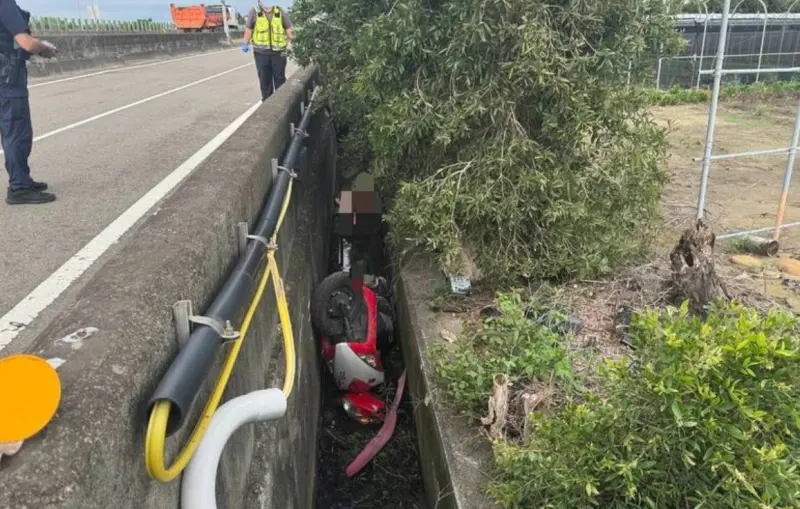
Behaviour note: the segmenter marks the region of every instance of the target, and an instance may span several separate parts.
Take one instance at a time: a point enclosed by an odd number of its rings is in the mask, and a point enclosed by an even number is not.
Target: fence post
[[[659,57],[657,66],[656,87],[657,90],[661,90],[660,83],[662,71],[662,66],[663,58],[665,57]]]
[[[776,227],[773,236],[773,240],[778,241],[780,237],[781,230],[783,223],[786,205],[798,148],[798,144],[800,144],[800,102],[799,100],[796,114],[795,123],[792,140],[786,167],[777,217],[776,218]]]
[[[702,168],[700,188],[698,199],[697,212],[697,219],[702,219],[704,215],[708,182],[708,177],[710,172],[711,158],[713,150],[717,111],[719,102],[722,74],[724,63],[727,40],[726,36],[730,14],[730,8],[731,0],[724,0],[720,34],[715,64],[714,79],[710,109],[705,141],[705,146],[702,164]]]
[[[698,73],[696,87],[698,89],[700,88],[701,82],[703,64],[705,53],[706,38],[707,34],[709,13],[706,4],[704,4],[705,14],[703,35],[702,37],[700,53],[700,59],[698,67]]]
[[[763,0],[760,1],[764,9],[764,23],[763,27],[760,47],[759,54],[756,78],[756,82],[759,82],[763,55],[768,19],[768,10],[766,5]]]

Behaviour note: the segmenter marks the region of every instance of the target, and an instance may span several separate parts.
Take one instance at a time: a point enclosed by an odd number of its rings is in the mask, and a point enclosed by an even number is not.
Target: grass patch
[[[437,373],[446,384],[448,394],[459,407],[476,415],[485,409],[485,404],[491,391],[494,377],[499,374],[505,374],[514,390],[522,390],[538,383],[566,385],[573,383],[573,373],[563,335],[555,331],[568,320],[566,315],[554,312],[544,313],[535,301],[524,298],[521,291],[499,294],[489,316],[474,324],[452,345],[442,345],[432,351]]]
[[[800,81],[778,81],[780,82],[762,83],[763,82],[741,85],[732,85],[724,86],[720,92],[720,99],[743,98],[750,98],[759,99],[776,95],[800,92]],[[704,88],[697,89],[693,88],[686,89],[676,87],[666,91],[655,89],[647,89],[645,93],[649,103],[654,106],[669,106],[685,104],[693,104],[711,102],[711,90]],[[763,106],[757,106],[755,116],[762,116],[769,111]]]
[[[754,243],[749,237],[733,237],[723,244],[726,251],[730,253],[737,253],[742,254],[755,252],[757,246]]]

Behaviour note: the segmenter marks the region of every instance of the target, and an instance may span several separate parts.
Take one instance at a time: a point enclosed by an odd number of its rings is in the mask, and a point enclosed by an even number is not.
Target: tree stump
[[[730,299],[724,284],[716,274],[714,260],[715,234],[706,226],[702,220],[698,220],[694,227],[685,231],[670,256],[672,268],[672,297],[677,300],[689,300],[689,309],[692,314],[704,314],[709,303],[720,298]]]

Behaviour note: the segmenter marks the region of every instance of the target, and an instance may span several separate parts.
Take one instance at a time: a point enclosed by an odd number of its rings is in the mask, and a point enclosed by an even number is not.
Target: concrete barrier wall
[[[226,48],[225,33],[92,33],[81,34],[42,35],[42,37],[56,45],[60,53],[58,57],[48,60],[35,57],[28,62],[29,76],[35,77],[132,63],[148,59],[160,58]]]
[[[420,460],[428,507],[440,509],[500,509],[484,492],[492,466],[492,452],[488,442],[477,430],[477,426],[453,409],[442,389],[436,387],[437,379],[429,353],[429,346],[441,341],[442,330],[457,334],[461,331],[461,318],[443,313],[432,312],[430,303],[445,280],[441,271],[428,255],[414,253],[406,258],[396,276],[398,325],[399,338],[408,372],[408,389],[413,401],[421,402],[414,405],[414,415],[417,429]]]
[[[279,158],[289,143],[289,122],[299,122],[300,106],[315,71],[300,70],[231,138],[204,163],[125,242],[124,248],[101,268],[80,293],[76,303],[66,310],[36,341],[31,351],[48,358],[60,358],[66,361],[59,369],[63,387],[62,403],[55,419],[41,434],[26,443],[19,454],[0,463],[0,509],[179,509],[180,480],[166,485],[149,479],[143,463],[147,400],[178,350],[171,311],[174,301],[192,299],[196,312],[204,310],[236,260],[235,225],[242,220],[254,224],[271,184],[271,158]],[[290,305],[299,358],[296,385],[284,420],[248,426],[238,431],[224,452],[218,476],[219,508],[312,508],[313,503],[320,387],[320,366],[310,323],[308,302],[314,285],[325,275],[332,202],[331,186],[335,156],[329,121],[324,112],[316,113],[310,130],[306,155],[278,243],[277,256]],[[258,389],[282,386],[283,356],[273,292],[269,287],[223,400]],[[168,440],[168,461],[186,441],[206,399],[227,348],[221,346],[218,361],[183,428]],[[67,344],[57,340],[88,326],[99,330],[80,344]]]

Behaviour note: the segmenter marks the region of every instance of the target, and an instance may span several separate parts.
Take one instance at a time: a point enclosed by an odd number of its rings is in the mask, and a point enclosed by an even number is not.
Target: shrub
[[[710,91],[706,89],[693,89],[673,88],[666,92],[655,89],[648,89],[646,92],[649,104],[656,106],[669,106],[683,104],[701,103],[710,101],[711,97]]]
[[[634,362],[612,362],[604,376],[603,397],[572,403],[553,415],[537,416],[535,436],[521,447],[505,444],[496,446],[497,480],[489,490],[506,507],[542,507],[562,509],[593,507],[620,509],[748,508],[753,509],[800,507],[800,414],[797,407],[800,396],[800,348],[797,317],[775,310],[764,316],[736,305],[719,305],[711,310],[706,322],[687,316],[687,307],[671,310],[663,317],[652,311],[634,318],[630,339],[636,349]]]
[[[433,354],[436,371],[444,383],[446,391],[461,408],[474,412],[482,412],[491,393],[495,375],[505,374],[513,387],[520,388],[538,381],[548,382],[552,381],[565,382],[571,379],[571,366],[561,337],[552,330],[558,328],[556,321],[566,321],[566,316],[550,313],[547,325],[536,319],[539,315],[532,302],[525,301],[520,292],[500,293],[495,301],[499,315],[487,318],[459,338],[457,343],[450,348],[444,346]]]
[[[314,58],[324,68],[333,92],[331,99],[341,129],[366,157],[348,156],[347,170],[370,169],[392,206],[388,218],[394,240],[401,245],[417,244],[439,253],[443,265],[455,270],[460,262],[459,248],[469,244],[482,271],[488,276],[507,281],[522,277],[556,278],[603,273],[639,251],[657,207],[664,176],[660,166],[666,147],[664,133],[647,117],[645,93],[626,87],[629,64],[635,74],[645,65],[647,51],[663,42],[668,51],[679,40],[664,3],[645,0],[423,0],[361,1],[296,0],[294,13],[301,30],[295,46],[302,63]],[[354,106],[355,115],[337,110],[335,105]],[[316,15],[324,15],[324,22],[309,23]]]
[[[741,98],[760,98],[784,94],[795,94],[800,91],[800,81],[777,81],[769,83],[760,82],[744,85],[740,84],[726,85],[721,88],[720,99]],[[687,89],[675,87],[665,92],[655,89],[648,89],[644,91],[648,103],[654,106],[667,106],[707,102],[711,101],[711,91],[707,89]]]

